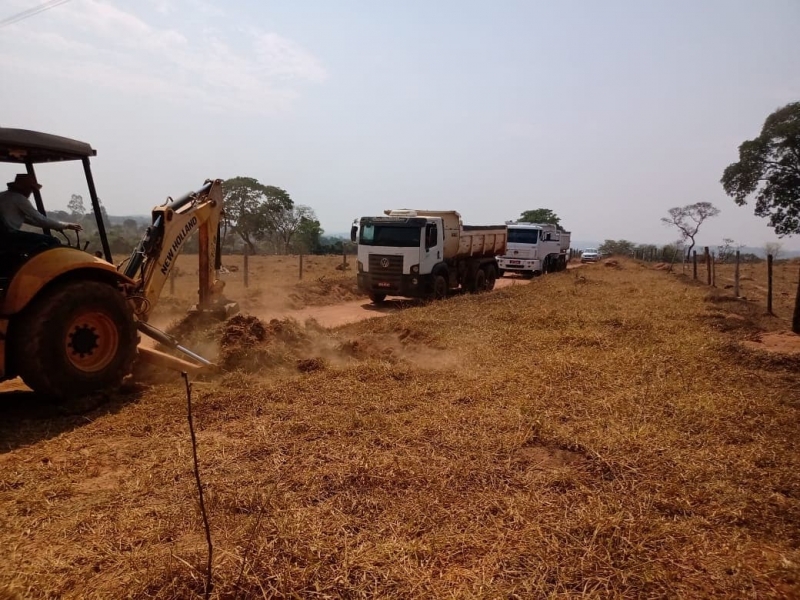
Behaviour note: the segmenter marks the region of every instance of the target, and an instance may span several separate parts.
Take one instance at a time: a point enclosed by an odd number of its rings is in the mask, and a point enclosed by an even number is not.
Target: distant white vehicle
[[[587,248],[582,251],[581,256],[581,263],[597,262],[600,258],[600,254],[598,250],[593,248]]]

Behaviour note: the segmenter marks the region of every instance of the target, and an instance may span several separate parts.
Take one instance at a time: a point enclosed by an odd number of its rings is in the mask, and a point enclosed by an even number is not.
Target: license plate
[[[521,261],[517,260],[509,260],[510,264],[518,265],[521,264]]]
[[[378,287],[383,288],[388,288],[390,287],[390,283],[386,282],[379,282],[378,285]]]

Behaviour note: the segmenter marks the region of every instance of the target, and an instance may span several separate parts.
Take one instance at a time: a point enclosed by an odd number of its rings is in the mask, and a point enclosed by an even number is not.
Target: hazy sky
[[[768,113],[800,97],[800,6],[798,0],[531,1],[400,0],[392,2],[345,1],[74,0],[0,30],[0,125],[43,130],[90,142],[99,152],[93,166],[99,192],[111,214],[146,214],[153,205],[201,186],[205,179],[244,175],[287,189],[297,203],[313,206],[327,232],[346,232],[353,218],[392,207],[456,209],[473,225],[502,222],[529,208],[552,207],[577,239],[625,238],[640,242],[668,242],[677,237],[658,222],[669,207],[703,200],[716,203],[723,213],[706,228],[705,242],[713,244],[725,236],[753,246],[776,238],[764,221],[726,197],[719,182],[724,167],[737,158],[738,144],[757,135]],[[39,172],[48,208],[63,208],[73,191],[87,195],[78,165],[43,167]],[[2,0],[0,20],[39,4],[42,0]],[[800,237],[783,240],[786,247],[800,249]],[[14,173],[2,164],[2,176]]]

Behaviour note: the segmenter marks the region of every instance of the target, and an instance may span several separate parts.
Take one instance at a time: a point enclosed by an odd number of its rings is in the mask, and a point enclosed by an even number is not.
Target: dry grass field
[[[800,357],[755,351],[739,343],[773,326],[758,303],[730,300],[731,295],[631,261],[614,268],[598,264],[478,296],[463,296],[332,330],[290,321],[260,322],[245,316],[193,333],[195,341],[215,342],[228,375],[195,382],[193,390],[199,457],[214,542],[214,598],[408,598],[671,597],[790,598],[800,593]],[[65,415],[24,393],[10,394],[0,405],[0,598],[202,598],[205,543],[192,469],[185,394],[178,378],[166,383],[134,386],[102,407],[81,415]]]

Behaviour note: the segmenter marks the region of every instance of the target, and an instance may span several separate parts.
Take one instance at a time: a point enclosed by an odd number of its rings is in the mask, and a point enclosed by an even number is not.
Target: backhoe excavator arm
[[[197,231],[199,238],[199,275],[198,306],[199,310],[210,310],[220,301],[224,282],[218,280],[221,258],[219,248],[219,227],[223,210],[222,180],[209,181],[199,190],[188,194],[176,200],[170,200],[152,211],[152,223],[132,254],[123,273],[136,282],[134,295],[144,299],[137,313],[140,319],[145,321],[157,304],[163,289],[187,240]]]

